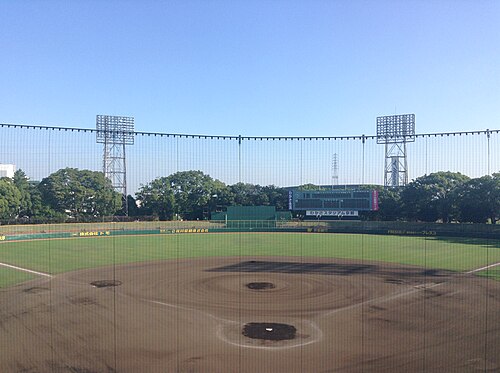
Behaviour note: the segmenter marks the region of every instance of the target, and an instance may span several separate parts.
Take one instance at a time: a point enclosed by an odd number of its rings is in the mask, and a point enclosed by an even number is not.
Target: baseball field
[[[177,234],[107,236],[8,241],[0,241],[0,372],[379,372],[467,372],[500,370],[500,270],[500,244],[498,239],[486,239],[318,233],[244,232],[192,233],[183,230]]]

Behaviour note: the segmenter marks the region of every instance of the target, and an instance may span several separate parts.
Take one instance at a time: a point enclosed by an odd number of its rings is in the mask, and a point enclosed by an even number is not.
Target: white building
[[[1,164],[0,162],[0,178],[5,177],[13,178],[14,174],[16,170],[16,166],[12,164]]]

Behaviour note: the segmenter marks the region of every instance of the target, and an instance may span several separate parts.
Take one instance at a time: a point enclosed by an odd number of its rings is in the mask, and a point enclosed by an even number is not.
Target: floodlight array
[[[96,137],[97,143],[130,145],[134,144],[135,133],[134,130],[134,118],[132,117],[101,115],[96,115]]]
[[[377,144],[385,144],[409,142],[415,142],[415,114],[400,114],[402,115],[397,115],[377,117]]]

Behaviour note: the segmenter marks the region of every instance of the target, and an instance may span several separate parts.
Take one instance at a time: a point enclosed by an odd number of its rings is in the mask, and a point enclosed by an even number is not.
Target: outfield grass
[[[345,234],[284,233],[218,233],[214,234],[190,234],[102,237],[48,240],[39,240],[19,242],[12,241],[0,243],[0,262],[53,274],[74,270],[116,264],[166,259],[217,256],[285,256],[346,258],[408,264],[431,268],[438,268],[459,271],[465,271],[500,262],[500,245],[498,240],[476,240],[454,238],[452,239],[417,237]],[[15,270],[2,270],[0,274],[0,286],[6,286],[30,278],[28,274],[20,274]],[[491,269],[487,275],[499,279],[499,274],[496,269]]]

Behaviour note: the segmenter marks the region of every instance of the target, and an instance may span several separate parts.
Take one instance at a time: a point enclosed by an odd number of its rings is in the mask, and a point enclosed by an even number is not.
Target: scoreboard
[[[325,190],[303,190],[293,189],[289,191],[289,210],[296,211],[306,211],[306,215],[337,216],[345,215],[346,216],[357,216],[359,211],[375,211],[379,209],[378,202],[378,191],[374,190],[339,189]]]

